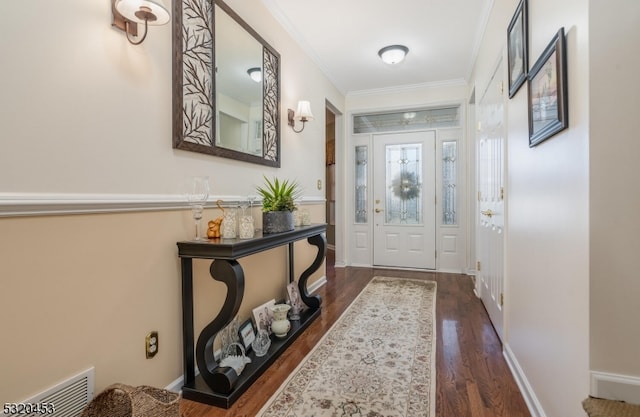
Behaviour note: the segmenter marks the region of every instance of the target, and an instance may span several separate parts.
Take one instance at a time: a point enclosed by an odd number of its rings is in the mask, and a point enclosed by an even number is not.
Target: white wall
[[[111,27],[110,1],[89,2],[74,0],[57,3],[29,0],[21,2],[0,2],[0,18],[3,34],[0,38],[0,88],[3,104],[0,120],[3,131],[3,150],[0,154],[0,192],[67,193],[178,194],[180,180],[186,175],[207,174],[212,177],[214,193],[218,195],[246,195],[261,182],[262,174],[297,177],[310,196],[323,197],[324,193],[316,188],[316,180],[324,178],[324,109],[326,97],[341,110],[344,99],[299,47],[276,22],[261,2],[228,1],[230,5],[281,54],[282,105],[281,109],[282,167],[277,169],[172,149],[172,74],[171,25],[151,27],[146,41],[140,46],[129,45],[122,32]],[[286,108],[294,108],[299,99],[310,100],[317,120],[309,124],[301,134],[294,134],[286,124]],[[319,155],[310,161],[300,155]],[[222,180],[224,178],[237,178],[238,183]]]
[[[640,247],[640,193],[639,170],[640,142],[638,138],[638,112],[640,108],[640,84],[634,81],[640,71],[640,59],[636,53],[628,53],[636,50],[640,36],[640,2],[627,0],[616,0],[604,3],[592,0],[588,2],[590,10],[590,78],[590,155],[591,179],[590,183],[591,273],[591,369],[597,371],[631,376],[635,376],[637,385],[634,402],[640,403],[640,326],[637,321],[640,316],[640,280],[638,276],[637,258]]]
[[[580,403],[589,393],[589,124],[589,73],[587,0],[554,1],[553,0],[529,1],[529,69],[561,26],[567,34],[569,102],[569,128],[534,148],[528,148],[527,85],[523,86],[516,96],[507,103],[508,142],[507,146],[508,170],[506,199],[508,208],[506,253],[507,269],[505,288],[505,351],[519,378],[530,406],[539,414],[551,417],[584,415]],[[496,0],[473,77],[476,87],[484,86],[499,55],[504,53],[507,27],[518,3],[514,0]]]

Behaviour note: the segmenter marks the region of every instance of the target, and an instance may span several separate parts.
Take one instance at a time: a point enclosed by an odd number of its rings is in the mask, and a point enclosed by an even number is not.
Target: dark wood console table
[[[311,296],[307,289],[307,279],[321,266],[326,254],[325,224],[298,227],[289,232],[262,235],[258,232],[253,239],[212,239],[208,241],[188,241],[178,242],[178,254],[181,259],[182,280],[183,336],[184,374],[183,398],[221,407],[229,408],[240,396],[310,324],[320,313],[321,300],[319,296]],[[232,368],[219,366],[214,357],[213,346],[216,334],[230,323],[237,314],[244,295],[244,272],[236,259],[288,244],[289,281],[293,283],[293,242],[306,238],[309,244],[317,247],[318,251],[313,262],[301,275],[298,281],[299,292],[303,301],[309,308],[302,313],[300,320],[291,321],[291,329],[285,338],[272,338],[272,343],[266,356],[257,358],[252,351],[248,355],[252,362],[246,365],[239,377]],[[212,278],[227,285],[227,295],[220,312],[201,332],[194,347],[193,278],[192,262],[193,258],[214,260],[209,268]],[[196,376],[194,366],[197,363],[200,374]]]

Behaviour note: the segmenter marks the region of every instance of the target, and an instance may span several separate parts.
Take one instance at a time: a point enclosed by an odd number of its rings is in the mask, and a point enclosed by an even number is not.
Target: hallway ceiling
[[[396,89],[408,86],[464,82],[469,78],[493,0],[396,0],[392,1],[350,0],[263,0],[274,16],[311,57],[340,91],[345,94],[374,90]],[[382,63],[377,54],[380,48],[393,44],[404,44],[411,50],[403,63],[392,66]]]

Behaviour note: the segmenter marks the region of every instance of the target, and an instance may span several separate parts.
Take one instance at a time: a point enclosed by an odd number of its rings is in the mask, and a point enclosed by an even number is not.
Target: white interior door
[[[436,269],[435,239],[435,131],[375,135],[373,139],[374,156],[373,191],[374,248],[373,265],[378,266],[430,269]]]
[[[476,289],[483,302],[496,331],[502,340],[503,334],[504,251],[504,181],[505,177],[504,101],[503,62],[501,59],[479,103],[477,116],[478,126],[476,134],[477,148],[478,192],[478,224],[476,253],[478,257]]]

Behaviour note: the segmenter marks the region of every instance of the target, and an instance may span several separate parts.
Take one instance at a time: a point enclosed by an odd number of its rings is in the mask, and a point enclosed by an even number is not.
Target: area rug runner
[[[402,278],[374,277],[322,339],[264,406],[257,416],[264,417],[335,417],[339,416],[360,417],[435,417],[435,331],[434,327],[436,282]]]

